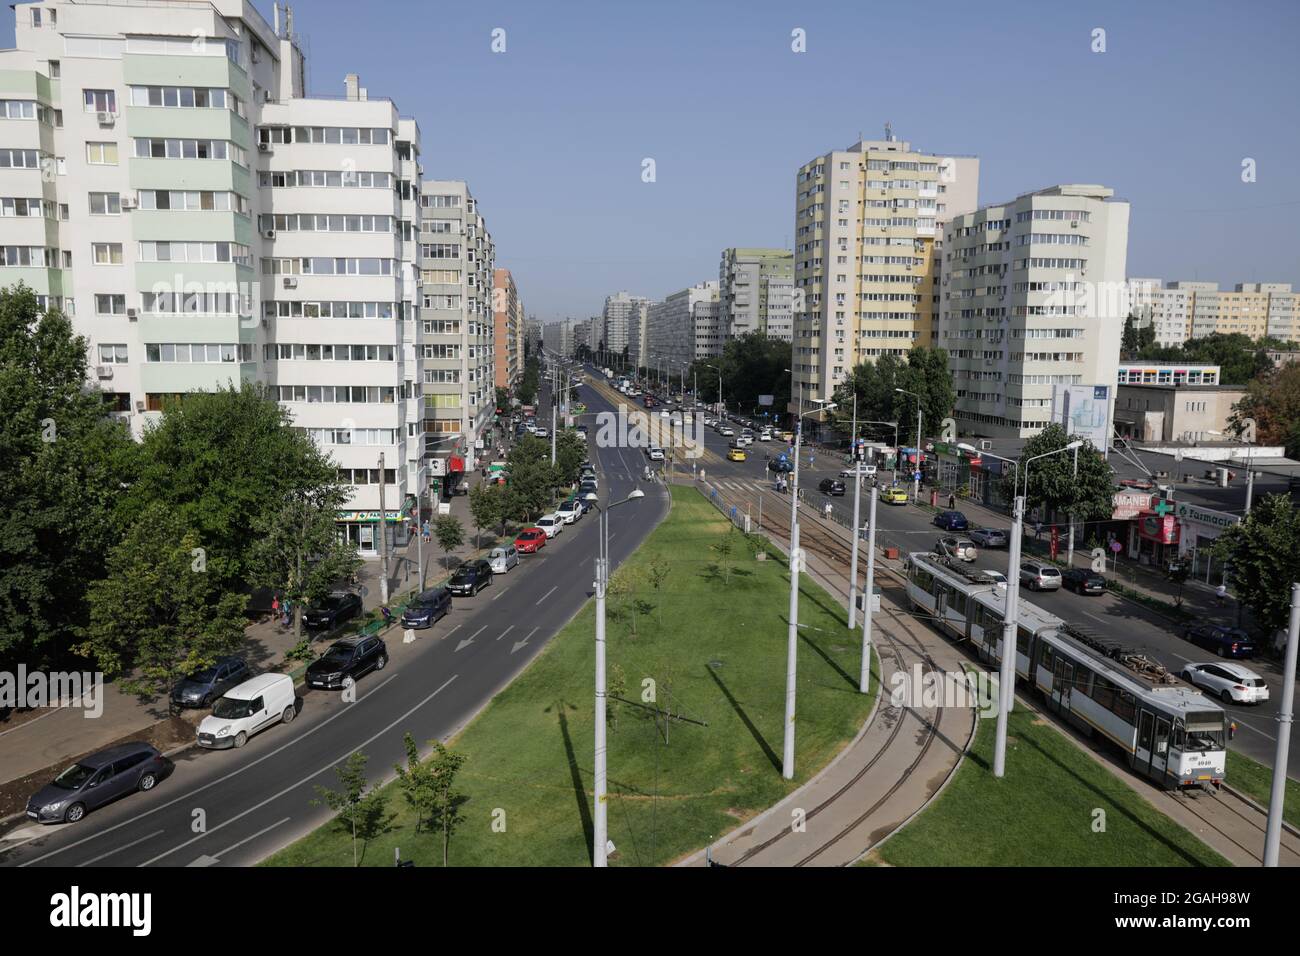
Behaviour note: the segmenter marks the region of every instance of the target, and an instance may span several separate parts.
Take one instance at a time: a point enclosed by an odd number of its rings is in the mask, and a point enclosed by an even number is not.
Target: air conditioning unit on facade
[[[295,278],[287,277],[283,279],[283,288],[288,289],[296,289],[298,285],[298,280]]]
[[[99,111],[97,114],[97,122],[102,127],[110,127],[114,125],[116,117],[114,113],[107,111]]]
[[[992,442],[989,440],[980,440],[979,445],[980,450],[985,451],[991,450],[992,446]]]
[[[274,229],[267,229],[262,231],[263,238],[270,240],[274,239],[276,234]]]
[[[99,379],[109,379],[113,377],[113,368],[109,365],[100,365],[96,367],[96,374]]]
[[[271,145],[268,143],[262,142],[258,142],[258,148],[259,152],[268,153],[272,152]]]
[[[129,321],[138,321],[138,313],[136,309],[132,308],[128,308],[126,312],[127,317]]]
[[[123,197],[120,201],[120,207],[122,211],[130,211],[138,208],[138,199],[131,197]]]
[[[137,400],[135,403],[135,408],[137,412],[145,412],[145,402],[142,400]]]

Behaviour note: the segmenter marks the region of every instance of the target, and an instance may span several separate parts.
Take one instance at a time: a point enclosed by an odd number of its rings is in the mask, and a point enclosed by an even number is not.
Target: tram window
[[[954,591],[949,599],[950,607],[958,614],[965,616],[967,609],[967,596],[963,593]]]
[[[1053,647],[1044,641],[1040,646],[1039,659],[1039,666],[1050,671],[1052,667],[1053,655]]]
[[[1113,711],[1115,702],[1116,690],[1113,684],[1098,674],[1095,678],[1091,696],[1099,705],[1109,711]]]
[[[1028,648],[1031,636],[1029,632],[1022,628],[1018,630],[1016,641],[1017,652],[1020,653],[1028,654]]]
[[[1117,689],[1114,703],[1111,709],[1116,715],[1130,724],[1134,722],[1136,711],[1136,700],[1133,694]]]
[[[1184,726],[1181,721],[1174,724],[1173,743],[1172,744],[1174,750],[1184,751],[1184,736],[1185,738]]]
[[[1087,667],[1080,665],[1076,665],[1073,683],[1074,688],[1079,692],[1087,696],[1092,676],[1092,671]]]
[[[931,590],[933,582],[933,576],[926,570],[917,565],[913,565],[913,570],[912,579],[919,587],[927,591]]]
[[[1153,719],[1150,712],[1143,712],[1140,719],[1137,746],[1142,749],[1150,751],[1151,747],[1151,743],[1153,724]]]
[[[1168,745],[1170,725],[1167,719],[1161,719],[1157,720],[1155,736],[1155,754],[1166,754],[1168,750]]]

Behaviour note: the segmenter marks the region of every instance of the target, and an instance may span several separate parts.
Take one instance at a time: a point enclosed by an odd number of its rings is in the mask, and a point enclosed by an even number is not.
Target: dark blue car
[[[1253,638],[1244,630],[1227,626],[1209,623],[1187,625],[1184,631],[1184,638],[1191,643],[1216,653],[1219,657],[1234,658],[1248,658],[1253,656],[1256,650]]]
[[[968,520],[962,512],[948,510],[950,511],[942,511],[935,516],[933,523],[937,526],[949,531],[965,531],[968,527]]]

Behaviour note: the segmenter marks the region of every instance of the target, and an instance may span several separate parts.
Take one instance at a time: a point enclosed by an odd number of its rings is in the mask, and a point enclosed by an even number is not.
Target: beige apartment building
[[[1288,341],[1300,340],[1300,296],[1288,283],[1237,283],[1231,291],[1220,290],[1218,283],[1205,281],[1173,281],[1166,283],[1157,278],[1130,279],[1134,288],[1135,312],[1141,322],[1154,325],[1156,345],[1178,346],[1191,339],[1217,334],[1242,334],[1256,340],[1266,336]]]
[[[733,248],[723,249],[719,270],[719,318],[725,335],[728,340],[752,333],[789,342],[793,336],[792,300],[794,284],[794,259],[791,250],[768,248]]]
[[[493,271],[493,293],[492,297],[494,332],[494,384],[496,388],[512,389],[522,376],[524,312],[515,282],[510,270],[499,268]]]
[[[953,218],[946,231],[942,281],[942,308],[938,345],[948,351],[957,395],[954,414],[961,432],[995,438],[1033,436],[1053,420],[1053,404],[1080,412],[1086,402],[1099,443],[1109,437],[1109,402],[1116,388],[1123,323],[1130,307],[1125,276],[1129,214],[1128,202],[1114,199],[1112,189],[1095,185],[1058,185]]]
[[[979,159],[945,156],[922,152],[896,139],[887,126],[885,140],[863,140],[847,148],[821,155],[800,167],[796,175],[792,392],[789,410],[797,410],[801,388],[805,399],[828,399],[856,364],[889,353],[905,354],[914,344],[935,345],[939,302],[939,263],[945,223],[958,214],[974,210],[978,202]]]

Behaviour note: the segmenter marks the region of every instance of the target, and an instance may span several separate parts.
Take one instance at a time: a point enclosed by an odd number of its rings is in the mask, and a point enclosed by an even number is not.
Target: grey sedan
[[[1007,534],[1002,530],[990,528],[977,528],[968,531],[968,536],[979,546],[986,549],[1007,547],[1009,542]]]

